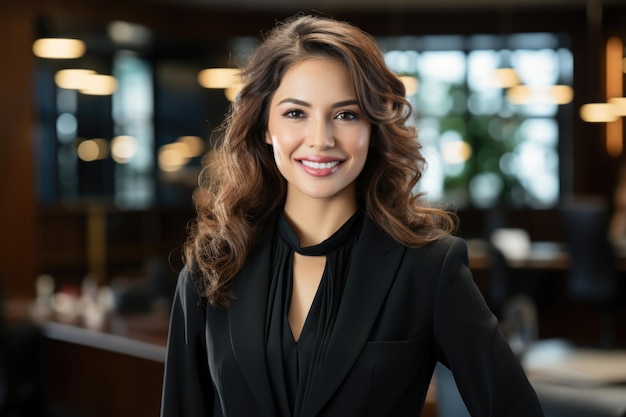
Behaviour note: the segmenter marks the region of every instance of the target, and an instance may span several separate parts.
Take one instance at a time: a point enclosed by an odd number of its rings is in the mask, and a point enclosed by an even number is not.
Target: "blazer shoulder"
[[[423,264],[438,264],[440,265],[452,263],[468,263],[468,251],[466,242],[463,239],[453,235],[446,236],[422,246],[415,248],[406,249],[412,254],[412,258]]]
[[[181,300],[187,300],[187,302],[191,302],[202,305],[206,305],[207,301],[200,293],[200,281],[202,277],[201,272],[193,265],[185,264],[179,273],[176,286],[175,297]]]
[[[446,235],[446,236],[433,242],[426,247],[431,246],[432,250],[439,251],[446,253],[450,252],[455,254],[461,252],[459,253],[467,252],[467,245],[465,241],[461,238],[457,236],[451,235]]]
[[[467,253],[467,245],[463,239],[454,235],[450,234],[432,242],[419,247],[413,248],[407,247],[398,242],[382,231],[370,217],[366,215],[364,225],[362,238],[366,241],[373,245],[382,253],[387,253],[398,248],[403,248],[415,254],[427,254],[431,256],[439,255],[444,256],[449,252],[455,254],[460,254]]]

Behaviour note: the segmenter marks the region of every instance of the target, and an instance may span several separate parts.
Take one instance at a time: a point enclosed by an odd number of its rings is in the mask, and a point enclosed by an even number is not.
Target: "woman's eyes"
[[[343,120],[354,120],[359,118],[357,113],[349,111],[341,111],[343,112],[339,112],[335,117],[335,118]]]
[[[303,111],[295,109],[291,109],[283,113],[284,116],[290,118],[301,118],[305,116]]]
[[[360,119],[357,113],[353,111],[341,111],[336,113],[333,118],[341,120],[351,120]],[[307,117],[304,111],[297,109],[292,109],[283,113],[284,117],[295,119]]]

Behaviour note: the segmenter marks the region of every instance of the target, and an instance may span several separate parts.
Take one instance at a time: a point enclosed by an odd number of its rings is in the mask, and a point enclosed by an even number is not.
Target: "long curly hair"
[[[200,177],[196,201],[197,211],[185,249],[186,262],[195,265],[201,273],[200,290],[213,306],[226,306],[232,295],[228,285],[256,248],[261,229],[282,210],[288,185],[276,166],[271,148],[265,141],[270,100],[277,89],[285,72],[298,62],[315,57],[329,57],[341,60],[349,71],[360,107],[372,124],[371,145],[364,168],[357,180],[357,197],[359,204],[383,232],[405,245],[415,248],[454,232],[456,221],[452,213],[429,205],[414,190],[425,168],[425,160],[421,153],[415,126],[411,123],[412,107],[405,97],[405,86],[386,66],[381,51],[373,37],[351,24],[326,17],[299,15],[279,23],[256,49],[241,73],[242,88],[221,127],[221,143],[211,152]]]

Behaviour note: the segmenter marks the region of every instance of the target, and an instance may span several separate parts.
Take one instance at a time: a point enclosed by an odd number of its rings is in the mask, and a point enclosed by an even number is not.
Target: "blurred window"
[[[111,156],[116,161],[115,168],[115,201],[118,206],[126,208],[140,208],[148,206],[153,203],[155,198],[154,153],[153,111],[154,107],[152,69],[149,63],[138,57],[132,52],[123,50],[116,53],[113,62],[113,74],[118,81],[118,88],[112,99],[112,111],[115,137],[111,140]]]
[[[419,189],[429,200],[454,203],[459,208],[467,207],[488,208],[500,205],[519,207],[548,208],[556,205],[560,195],[559,141],[564,141],[562,125],[567,122],[569,112],[560,110],[571,101],[573,68],[571,53],[565,40],[556,34],[536,34],[453,36],[436,36],[389,38],[380,39],[388,66],[399,75],[416,77],[418,84],[417,93],[408,97],[414,106],[419,135],[428,167]]]

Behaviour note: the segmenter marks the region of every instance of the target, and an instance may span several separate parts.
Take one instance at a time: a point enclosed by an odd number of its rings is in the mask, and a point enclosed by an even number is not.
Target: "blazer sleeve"
[[[186,267],[180,272],[172,305],[167,346],[161,405],[161,417],[213,416],[214,390],[210,375],[205,344],[206,309],[203,299],[199,296],[194,284],[193,276]]]
[[[467,246],[461,239],[453,238],[445,257],[437,287],[434,316],[434,333],[438,354],[438,359],[452,371],[460,393],[471,415],[475,417],[495,416],[500,417],[528,417],[543,416],[541,405],[518,360],[499,331],[496,317],[492,314],[474,281],[468,265]]]

